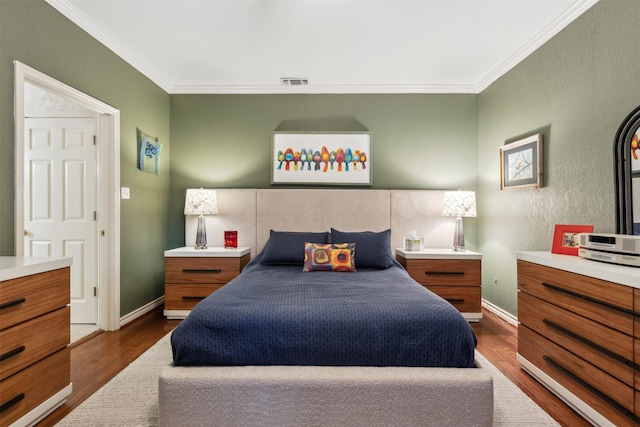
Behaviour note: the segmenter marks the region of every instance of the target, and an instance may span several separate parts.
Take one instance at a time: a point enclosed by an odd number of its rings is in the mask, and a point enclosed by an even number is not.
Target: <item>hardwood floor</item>
[[[180,321],[164,319],[161,306],[115,332],[103,332],[71,348],[71,380],[73,384],[73,391],[67,402],[39,423],[39,427],[53,426],[82,402],[106,383],[177,325]],[[485,310],[483,312],[484,318],[473,326],[479,341],[478,350],[513,382],[563,426],[578,427],[591,425],[530,376],[520,369],[515,357],[517,346],[517,328]]]

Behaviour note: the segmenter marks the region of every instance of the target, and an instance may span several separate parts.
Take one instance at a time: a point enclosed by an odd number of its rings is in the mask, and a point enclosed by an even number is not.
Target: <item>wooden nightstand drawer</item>
[[[481,312],[481,288],[478,286],[475,287],[465,286],[460,287],[456,286],[422,285],[449,302],[461,312]]]
[[[0,418],[0,426],[5,426],[10,424],[45,401],[52,396],[70,385],[70,354],[69,349],[65,348],[35,364],[7,378],[0,383],[0,404],[3,408]]]
[[[29,319],[65,306],[70,302],[70,268],[66,267],[48,272],[31,275],[5,281],[0,284],[0,330],[10,327]]]
[[[165,258],[165,283],[218,283],[225,284],[237,276],[248,261],[249,255],[236,258],[229,257],[225,258],[217,257],[169,257]]]
[[[4,379],[35,362],[67,346],[70,341],[70,307],[65,307],[7,329],[0,331],[0,379]]]
[[[190,310],[199,302],[217,290],[224,286],[224,284],[165,284],[165,306],[175,310]]]
[[[411,276],[415,280],[424,285],[442,285],[465,286],[479,286],[481,282],[481,260],[455,260],[433,259],[406,259],[406,267],[407,271]]]

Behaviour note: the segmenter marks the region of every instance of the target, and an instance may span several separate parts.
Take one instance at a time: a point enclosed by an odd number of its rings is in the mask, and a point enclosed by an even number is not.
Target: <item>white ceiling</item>
[[[552,37],[599,0],[234,0],[48,0],[46,1],[169,93],[478,93]],[[308,78],[310,85],[302,87],[281,86],[281,77]]]

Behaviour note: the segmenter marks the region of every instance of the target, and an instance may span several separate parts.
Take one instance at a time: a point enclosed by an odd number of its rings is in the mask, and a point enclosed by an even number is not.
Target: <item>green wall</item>
[[[367,129],[372,135],[371,163],[374,188],[435,189],[476,189],[477,165],[477,95],[172,95],[171,100],[171,138],[174,149],[172,153],[171,182],[173,206],[171,212],[171,240],[174,245],[184,245],[184,217],[181,204],[184,200],[185,189],[189,187],[243,187],[270,188],[272,131],[277,130],[316,131],[342,131]],[[470,247],[476,247],[475,220],[470,219],[466,236]]]
[[[597,232],[615,232],[613,180],[613,141],[616,130],[627,114],[640,103],[640,30],[640,2],[636,0],[602,0],[512,70],[479,95],[478,167],[479,211],[478,224],[480,248],[483,254],[483,297],[509,312],[516,315],[517,295],[515,251],[523,250],[550,250],[555,224],[592,224]],[[509,139],[543,128],[545,133],[544,174],[545,187],[541,189],[499,192],[499,147]]]
[[[603,0],[479,95],[170,95],[166,93],[41,0],[0,0],[0,255],[13,255],[13,62],[14,58],[121,110],[121,185],[131,187],[132,199],[122,203],[121,314],[126,314],[162,295],[163,249],[184,244],[183,191],[190,186],[270,188],[271,133],[275,130],[352,130],[354,125],[372,132],[373,188],[444,189],[478,189],[479,218],[464,220],[469,247],[483,252],[483,297],[507,311],[516,315],[516,250],[550,250],[554,223],[593,224],[598,232],[614,232],[612,144],[616,129],[627,113],[640,103],[640,72],[639,41],[640,3],[636,0]],[[544,189],[499,192],[499,147],[507,141],[540,130],[545,133]],[[161,174],[157,176],[136,170],[136,127],[159,138],[163,144]]]
[[[170,140],[170,99],[169,95],[42,0],[0,0],[0,241],[0,255],[14,255],[14,129],[13,104],[14,82],[13,61],[17,60],[120,110],[121,185],[131,187],[131,200],[123,200],[121,212],[121,315],[126,314],[164,295],[163,250],[168,247],[168,235]],[[136,128],[160,139],[163,144],[162,153],[161,175],[147,174],[136,169]]]

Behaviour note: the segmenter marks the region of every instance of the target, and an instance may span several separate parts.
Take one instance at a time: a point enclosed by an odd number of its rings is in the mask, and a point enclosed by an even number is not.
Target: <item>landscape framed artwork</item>
[[[338,185],[368,186],[372,185],[371,162],[371,134],[362,132],[344,133],[319,132],[315,133],[285,132],[273,132],[272,160],[272,184]]]
[[[505,190],[529,188],[539,188],[543,186],[543,135],[539,133],[505,145],[500,148],[500,190]]]
[[[577,256],[579,248],[579,233],[589,233],[593,232],[593,225],[581,225],[555,224],[551,253],[571,255]]]

